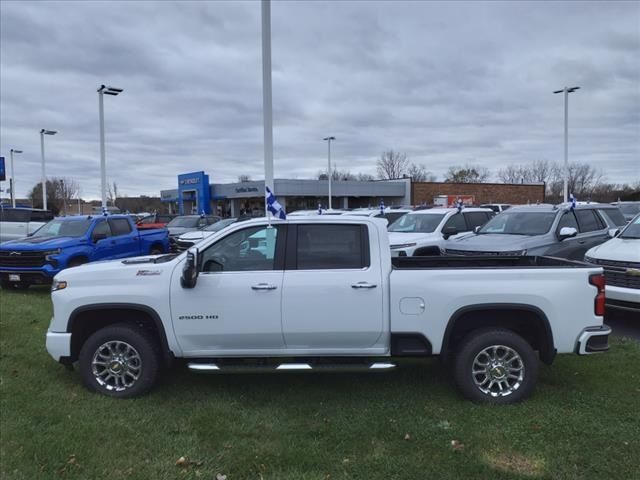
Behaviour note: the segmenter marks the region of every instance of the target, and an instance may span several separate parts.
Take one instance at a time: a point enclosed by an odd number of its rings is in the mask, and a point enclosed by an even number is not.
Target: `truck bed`
[[[458,268],[471,269],[538,268],[593,268],[593,265],[582,262],[553,257],[539,256],[493,256],[480,255],[476,256],[436,256],[414,257],[393,257],[392,262],[393,268],[400,270],[433,269],[451,269]]]

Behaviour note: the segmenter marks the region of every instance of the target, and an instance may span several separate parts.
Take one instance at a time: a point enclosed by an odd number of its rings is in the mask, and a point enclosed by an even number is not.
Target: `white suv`
[[[46,210],[27,208],[21,208],[0,208],[0,243],[7,241],[23,238],[33,233],[42,226],[54,218],[52,212]]]
[[[397,220],[388,228],[391,251],[391,256],[418,256],[439,255],[444,246],[447,239],[454,238],[485,224],[495,213],[489,208],[465,208],[461,210],[454,208],[434,208],[432,209],[419,210],[408,213]]]

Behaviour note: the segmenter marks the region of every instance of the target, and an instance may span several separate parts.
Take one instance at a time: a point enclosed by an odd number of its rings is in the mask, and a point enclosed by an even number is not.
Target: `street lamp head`
[[[336,140],[337,139],[333,136],[331,136],[323,138],[324,141],[332,140]]]
[[[46,135],[53,135],[57,134],[57,131],[49,130],[45,129],[41,129],[40,133]]]
[[[574,86],[576,87],[572,87],[568,89],[569,94],[570,93],[575,91],[581,88],[578,86]]]
[[[116,96],[124,90],[120,88],[119,88],[102,85],[101,85],[99,89],[97,91],[100,93],[104,93],[104,94]]]

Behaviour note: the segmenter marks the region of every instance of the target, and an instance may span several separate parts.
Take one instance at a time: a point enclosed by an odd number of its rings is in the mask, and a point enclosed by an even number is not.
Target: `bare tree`
[[[359,181],[371,181],[375,180],[374,176],[370,174],[366,173],[359,173],[356,175],[356,179]]]
[[[379,179],[398,179],[403,177],[407,172],[409,165],[406,153],[395,152],[394,150],[383,151],[377,162],[377,171]]]
[[[116,199],[117,199],[119,195],[118,188],[116,181],[111,182],[113,183],[107,183],[107,202],[111,204],[113,206],[115,206]]]
[[[601,171],[598,170],[587,163],[575,162],[570,162],[567,167],[568,187],[568,192],[579,199],[590,199],[594,193],[601,192],[600,184],[604,183],[604,177]],[[548,196],[553,200],[558,201],[562,200],[564,173],[564,168],[560,165],[554,163],[550,176],[550,180],[548,184]]]
[[[79,196],[80,187],[76,181],[70,178],[51,177],[46,179],[47,185],[47,204],[49,209],[56,215],[60,213],[66,204],[67,210],[71,200]],[[28,196],[31,201],[34,208],[42,208],[42,185],[39,181],[32,189]]]
[[[423,164],[411,163],[407,170],[407,175],[415,182],[431,182],[435,181],[436,176],[430,173]]]
[[[476,166],[467,164],[463,167],[457,166],[453,166],[449,168],[445,177],[445,182],[454,183],[485,183],[489,177],[489,170],[484,167]]]
[[[244,183],[252,181],[250,175],[244,174],[242,174],[238,176],[238,182],[240,183]]]

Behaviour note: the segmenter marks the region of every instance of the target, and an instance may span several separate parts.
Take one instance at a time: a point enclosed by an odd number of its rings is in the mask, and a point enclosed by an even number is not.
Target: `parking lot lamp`
[[[11,201],[12,207],[14,208],[16,207],[15,186],[15,178],[14,169],[13,154],[20,154],[24,152],[22,150],[14,149],[10,149],[10,155],[11,175],[10,179]]]
[[[328,173],[327,177],[328,181],[328,209],[331,210],[332,208],[332,181],[331,158],[331,141],[337,139],[333,136],[323,138],[323,140],[328,142]]]
[[[579,85],[574,87],[565,87],[561,90],[553,91],[554,94],[564,93],[564,169],[563,192],[563,202],[568,202],[568,176],[569,172],[568,167],[568,94],[580,89]]]
[[[99,96],[99,109],[100,131],[101,177],[101,202],[103,212],[107,205],[106,182],[106,169],[105,146],[104,114],[103,96],[104,94],[116,96],[123,91],[123,89],[101,85],[97,91]]]
[[[43,205],[43,209],[47,211],[47,204],[46,181],[45,156],[44,145],[44,135],[54,135],[58,132],[56,131],[44,129],[41,129],[40,133],[41,147],[42,169],[41,173],[42,177],[42,185]]]

